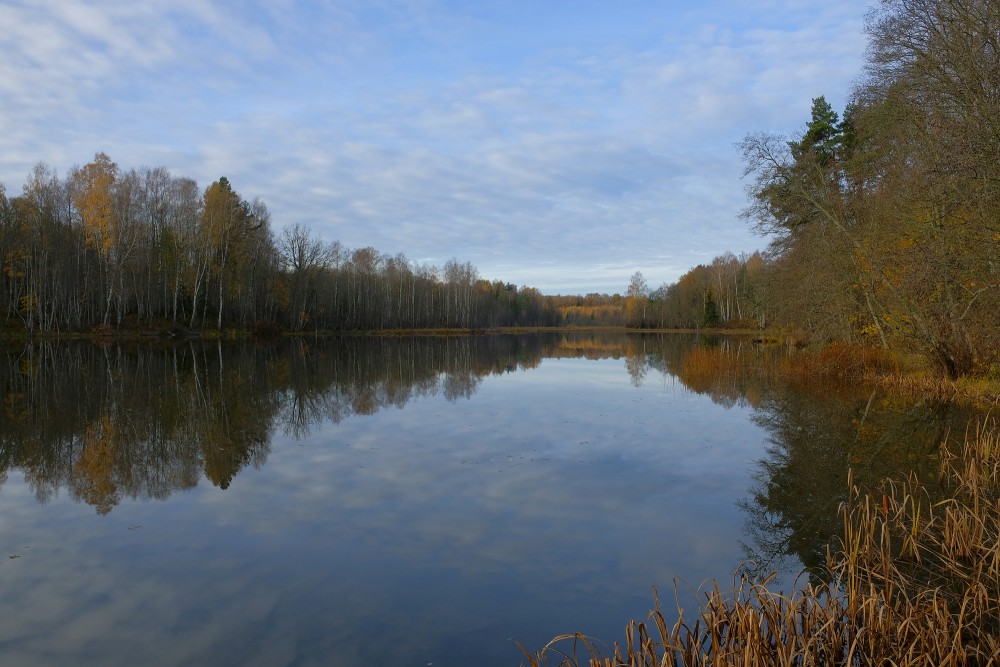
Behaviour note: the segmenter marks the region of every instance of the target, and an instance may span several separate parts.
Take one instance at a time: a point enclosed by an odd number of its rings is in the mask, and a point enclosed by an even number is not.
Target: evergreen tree
[[[703,321],[703,326],[707,328],[713,328],[718,326],[719,322],[718,308],[714,298],[712,289],[709,288],[706,293],[705,297]]]
[[[793,154],[797,159],[808,153],[812,152],[820,164],[826,165],[835,158],[841,143],[842,131],[838,115],[823,96],[812,99],[811,118],[804,135],[800,142],[792,145]]]

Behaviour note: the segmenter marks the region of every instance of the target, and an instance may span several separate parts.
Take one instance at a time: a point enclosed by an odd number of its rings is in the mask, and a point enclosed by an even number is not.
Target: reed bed
[[[830,343],[817,349],[800,350],[783,358],[777,370],[778,375],[787,380],[806,382],[821,380],[832,380],[856,382],[866,381],[873,377],[901,374],[902,361],[899,356],[889,351],[862,345],[839,343]]]
[[[1000,377],[965,377],[955,380],[926,374],[888,373],[888,374],[871,374],[870,382],[877,385],[890,394],[909,396],[920,396],[939,402],[958,402],[986,407],[1000,405]]]
[[[744,578],[726,595],[713,583],[692,620],[678,607],[671,623],[662,612],[658,598],[645,622],[629,622],[625,641],[606,657],[592,640],[579,634],[562,635],[534,654],[525,651],[528,665],[615,667],[720,667],[892,665],[898,667],[957,665],[980,667],[1000,665],[1000,431],[992,424],[969,434],[961,452],[941,451],[941,468],[936,480],[922,480],[913,475],[884,482],[879,488],[862,490],[850,480],[848,499],[842,506],[843,537],[829,550],[826,568],[793,595],[777,594],[768,588],[769,581],[757,582]]]

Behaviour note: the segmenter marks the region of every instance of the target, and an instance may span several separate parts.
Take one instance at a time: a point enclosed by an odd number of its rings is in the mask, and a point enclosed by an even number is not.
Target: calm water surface
[[[851,466],[871,480],[896,469],[927,466],[951,427],[960,435],[969,416],[953,406],[890,400],[864,390],[776,387],[749,370],[783,353],[736,340],[706,341],[688,336],[561,335],[301,340],[270,346],[188,343],[162,347],[34,344],[0,352],[0,597],[5,611],[0,631],[0,663],[7,665],[518,665],[523,658],[516,641],[534,650],[559,633],[580,631],[610,644],[622,639],[625,622],[648,613],[655,585],[671,607],[675,579],[687,605],[708,578],[729,582],[738,566],[778,571],[787,587],[805,564],[815,564],[838,525],[836,510]],[[733,372],[706,371],[693,362],[692,350],[734,360]]]

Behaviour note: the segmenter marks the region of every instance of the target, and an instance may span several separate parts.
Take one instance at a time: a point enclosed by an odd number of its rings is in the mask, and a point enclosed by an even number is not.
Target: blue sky
[[[201,0],[4,0],[0,13],[0,182],[16,195],[33,166],[42,160],[62,176],[103,150],[123,168],[160,165],[205,187],[224,174],[245,199],[262,198],[270,208],[275,229],[300,222],[324,238],[440,266],[452,258],[475,265],[483,277],[537,287],[546,293],[625,292],[631,274],[640,269],[651,286],[674,281],[686,270],[725,251],[751,251],[767,244],[737,218],[745,202],[741,160],[734,144],[751,131],[794,133],[804,128],[812,98],[823,94],[840,110],[863,66],[866,2],[801,0],[671,2],[663,1],[382,0],[209,2]]]

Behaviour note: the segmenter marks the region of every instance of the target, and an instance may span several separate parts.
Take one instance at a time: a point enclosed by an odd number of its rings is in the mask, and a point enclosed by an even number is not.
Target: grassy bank
[[[718,667],[891,665],[909,667],[920,665],[968,665],[978,667],[1000,663],[1000,430],[993,424],[970,433],[961,452],[942,451],[940,472],[936,480],[920,480],[913,476],[885,481],[878,489],[862,490],[852,483],[842,509],[843,533],[838,544],[830,550],[826,567],[811,577],[811,582],[793,595],[776,594],[763,583],[745,581],[727,594],[715,583],[705,595],[700,608],[692,618],[678,610],[669,622],[658,601],[646,620],[628,623],[625,642],[605,657],[588,638],[574,634],[558,637],[536,653],[525,652],[528,665],[590,665],[594,667],[711,666]]]

